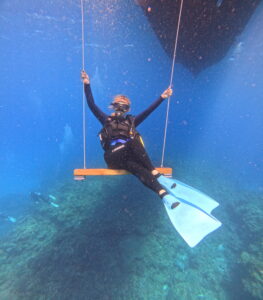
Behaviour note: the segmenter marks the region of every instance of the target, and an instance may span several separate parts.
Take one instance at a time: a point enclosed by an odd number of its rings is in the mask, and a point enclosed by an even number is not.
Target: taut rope
[[[84,85],[83,83],[82,100],[82,110],[83,128],[83,167],[85,170],[86,166],[86,113],[85,106],[86,108],[85,98]],[[84,0],[81,0],[81,7],[82,25],[82,70],[85,70],[85,49],[84,30]]]
[[[178,20],[176,36],[174,48],[173,58],[172,65],[170,81],[170,83],[169,87],[173,86],[172,85],[174,74],[175,59],[176,59],[177,48],[178,42],[179,32],[181,21],[182,10],[183,6],[183,1],[185,0],[181,0],[181,2]],[[168,120],[170,105],[170,96],[168,99],[166,112],[166,116],[164,133],[163,146],[162,150],[161,167],[163,167],[165,150],[166,144],[167,130],[168,124]]]

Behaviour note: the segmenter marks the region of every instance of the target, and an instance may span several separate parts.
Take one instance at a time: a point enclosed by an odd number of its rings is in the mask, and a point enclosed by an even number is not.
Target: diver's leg
[[[128,143],[131,150],[133,157],[137,162],[141,164],[147,169],[151,171],[155,168],[154,167],[144,147],[138,138],[136,138]]]
[[[142,155],[137,162],[137,158],[134,153],[135,153],[130,144],[130,142],[121,145],[122,147],[118,146],[108,150],[104,154],[104,158],[109,168],[118,169],[124,169],[128,171],[137,177],[141,182],[159,195],[167,194],[166,192],[156,178],[151,172],[154,167],[151,167],[149,171],[142,162],[144,157]]]
[[[126,147],[126,144],[123,144],[107,150],[104,154],[104,159],[107,164],[108,168],[113,169],[125,169],[125,164],[122,163],[127,160],[128,154]]]
[[[125,164],[125,169],[135,176],[146,186],[152,190],[160,196],[161,198],[168,194],[167,193],[167,192],[157,180],[155,176],[147,169],[136,161],[128,160]]]
[[[151,171],[152,175],[158,177],[160,174],[155,168],[152,163],[146,151],[144,145],[143,147],[141,140],[140,142],[139,138],[136,138],[130,142],[129,145],[130,148],[133,154],[134,159],[140,164],[142,164],[147,170]]]
[[[152,190],[159,195],[159,196],[163,201],[170,208],[175,208],[178,204],[172,196],[168,194],[161,184],[157,180],[157,178],[152,172],[136,161],[133,161],[133,153],[130,149],[130,147],[126,147],[126,143],[124,147],[120,148],[116,147],[105,152],[104,158],[109,168],[125,169],[135,176],[146,186]]]

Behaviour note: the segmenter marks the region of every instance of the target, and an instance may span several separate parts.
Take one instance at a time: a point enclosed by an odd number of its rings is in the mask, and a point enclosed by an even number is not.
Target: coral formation
[[[220,285],[228,270],[224,249],[218,251],[219,244],[214,235],[195,249],[190,249],[175,232],[169,221],[162,204],[156,196],[128,176],[124,178],[90,178],[85,182],[66,183],[56,186],[50,193],[56,195],[60,205],[59,209],[43,204],[33,207],[28,215],[18,220],[17,228],[3,240],[1,245],[0,282],[0,299],[6,299],[152,299],[227,299]],[[123,179],[130,187],[130,191],[123,187]],[[222,233],[218,232],[219,238],[223,238]],[[137,195],[144,195],[134,197],[135,190]]]
[[[246,243],[246,250],[241,252],[240,261],[240,265],[243,270],[242,281],[245,291],[249,293],[250,295],[256,299],[263,299],[263,239],[262,235],[263,229],[263,216],[262,212],[263,210],[262,197],[256,195],[253,197],[250,195],[248,203],[242,203],[237,211],[238,215],[240,219],[243,237]]]
[[[258,207],[253,200],[250,206],[241,199],[242,205],[234,211],[240,223],[247,224],[243,229],[244,236],[240,236],[236,223],[230,223],[231,210],[218,211],[224,224],[222,228],[208,237],[194,249],[189,248],[174,230],[170,223],[161,202],[153,193],[129,176],[123,177],[92,177],[84,182],[59,183],[47,192],[56,195],[60,207],[56,208],[46,204],[32,205],[31,209],[19,219],[12,233],[2,237],[0,252],[0,299],[24,300],[33,299],[130,299],[152,299],[181,299],[185,300],[206,299],[232,300],[226,286],[233,288],[233,273],[236,266],[244,271],[240,275],[240,284],[235,288],[240,290],[240,294],[245,293],[252,299],[262,299],[262,239],[251,240],[251,236],[260,237]],[[231,194],[224,185],[224,190],[216,188],[218,194]],[[249,241],[250,246],[244,248],[244,240]]]

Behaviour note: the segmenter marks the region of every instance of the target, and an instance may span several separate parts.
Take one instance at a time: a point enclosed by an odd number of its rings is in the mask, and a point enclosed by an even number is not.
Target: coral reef
[[[218,210],[218,217],[225,224],[221,229],[210,235],[199,245],[192,249],[187,246],[171,225],[161,202],[154,194],[130,176],[123,177],[91,177],[84,182],[66,182],[58,184],[48,191],[57,197],[60,207],[56,208],[44,203],[32,206],[28,213],[19,219],[12,233],[2,237],[0,249],[0,299],[6,300],[51,299],[103,299],[119,299],[172,300],[180,299],[187,300],[206,299],[227,300],[232,299],[226,286],[232,286],[232,272],[238,263],[246,270],[242,278],[243,289],[252,297],[262,297],[260,286],[262,286],[261,268],[262,256],[258,255],[260,251],[259,244],[244,249],[239,262],[237,260],[242,244],[235,228],[235,224],[230,222],[229,213],[225,209]],[[257,235],[261,233],[253,226],[255,220],[254,211],[247,210],[246,216],[241,205],[239,212],[249,225],[249,230]],[[215,186],[218,195],[228,192]]]
[[[250,294],[257,299],[263,299],[263,239],[262,239],[256,243],[252,246],[251,246],[249,250],[245,252],[242,252],[241,257],[241,263],[244,267],[245,271],[242,280],[243,285],[245,290]]]
[[[246,245],[245,250],[241,252],[240,261],[240,266],[243,271],[242,274],[242,283],[246,292],[250,295],[256,299],[263,299],[263,239],[262,235],[263,229],[263,204],[263,200],[261,196],[257,195],[252,196],[251,195],[246,195],[250,202],[246,203],[242,202],[237,210],[238,217],[240,221],[242,238],[243,238]]]

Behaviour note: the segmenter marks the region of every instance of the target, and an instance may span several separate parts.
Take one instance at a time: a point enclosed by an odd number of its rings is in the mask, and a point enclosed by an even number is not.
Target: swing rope
[[[178,20],[176,36],[174,48],[173,58],[172,65],[169,88],[170,87],[173,86],[172,85],[174,74],[175,61],[176,57],[178,41],[180,25],[181,23],[181,19],[183,4],[183,0],[181,0],[179,15]],[[161,167],[163,167],[165,151],[166,143],[167,132],[168,122],[169,113],[170,105],[170,96],[167,101],[168,101],[167,103],[166,116],[164,133],[163,146],[162,150]]]
[[[83,125],[82,123],[83,129],[83,168],[86,169],[86,120],[85,97],[84,84],[83,82],[82,99],[82,113]],[[82,70],[85,70],[85,49],[84,30],[84,0],[81,0],[81,7],[82,25]]]

